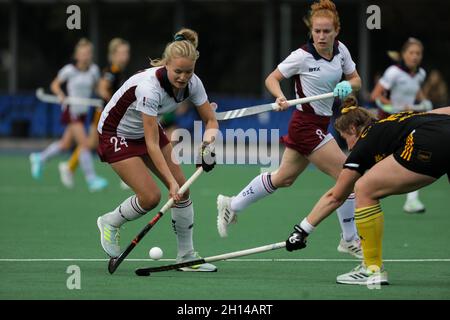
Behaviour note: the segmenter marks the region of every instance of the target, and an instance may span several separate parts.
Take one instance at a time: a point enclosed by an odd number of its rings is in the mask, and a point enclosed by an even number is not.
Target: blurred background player
[[[426,77],[426,73],[424,69],[420,67],[423,55],[423,44],[417,39],[411,37],[404,43],[400,54],[393,52],[389,52],[389,56],[399,63],[389,67],[384,73],[377,83],[371,94],[371,99],[377,103],[381,110],[379,116],[380,119],[387,117],[392,113],[395,113],[408,110],[424,111],[433,109],[431,103],[425,98],[421,88]],[[404,203],[403,210],[409,213],[418,213],[425,212],[425,205],[420,201],[418,190],[407,194],[406,202]]]
[[[439,70],[434,69],[430,71],[430,72],[423,86],[422,90],[424,95],[432,104],[434,108],[442,107],[449,105],[448,87],[446,82],[442,74]]]
[[[256,201],[273,193],[279,188],[291,186],[297,178],[311,162],[321,171],[337,179],[345,160],[345,156],[332,136],[327,130],[330,120],[334,98],[325,100],[299,105],[293,114],[289,124],[288,135],[282,137],[282,141],[286,146],[280,166],[275,172],[261,174],[253,180],[241,191],[232,197],[218,195],[218,226],[219,234],[223,237],[227,235],[227,228],[230,223],[236,221],[236,216],[248,206]],[[312,96],[334,91],[336,97],[343,99],[354,90],[359,90],[361,86],[361,81],[349,51],[345,45],[336,39],[340,29],[339,17],[334,3],[328,0],[323,0],[312,5],[308,24],[312,38],[307,44],[290,54],[266,79],[266,87],[276,99],[281,110],[287,109],[286,98],[280,87],[280,81],[287,78],[294,77],[296,88],[296,94],[298,98]],[[359,258],[362,257],[359,239],[354,220],[354,195],[350,196],[337,211],[342,232],[338,251],[351,254]],[[339,82],[344,74],[346,80]]]
[[[306,218],[294,226],[294,230],[286,242],[286,250],[291,251],[304,248],[306,244],[306,239],[320,222],[328,216],[355,190],[356,198],[356,206],[355,217],[362,244],[364,259],[363,263],[348,273],[337,276],[336,283],[364,285],[388,284],[388,275],[384,269],[382,257],[382,244],[384,228],[384,216],[380,203],[380,199],[390,195],[401,194],[432,184],[445,174],[450,177],[450,149],[442,146],[450,146],[450,107],[438,109],[425,113],[406,111],[392,115],[388,118],[378,121],[365,109],[357,106],[356,102],[348,99],[343,106],[342,114],[336,121],[335,126],[346,141],[351,152],[334,187],[323,195]]]
[[[30,157],[32,177],[36,179],[41,179],[43,167],[48,160],[61,152],[71,149],[73,140],[79,148],[79,159],[88,187],[90,191],[99,191],[107,186],[107,180],[96,175],[92,156],[90,152],[88,135],[87,135],[84,123],[90,106],[73,104],[69,105],[63,105],[63,110],[61,120],[66,127],[61,139],[51,144],[44,150],[38,153],[32,153]],[[74,62],[66,65],[58,72],[57,76],[52,82],[50,87],[52,92],[57,96],[62,103],[66,96],[62,88],[62,84],[66,83],[67,93],[69,97],[91,98],[100,76],[98,66],[92,62],[93,50],[92,43],[83,37],[75,46],[74,55]]]
[[[109,42],[108,49],[108,66],[103,69],[102,74],[97,86],[97,93],[105,102],[105,106],[111,98],[114,92],[118,90],[125,80],[124,71],[129,61],[130,51],[129,43],[125,40],[120,38],[114,38]],[[59,170],[62,183],[68,188],[72,188],[74,184],[73,175],[79,163],[80,147],[77,147],[67,162],[61,162],[59,165]],[[98,107],[94,113],[89,131],[88,143],[91,150],[95,150],[98,145],[98,136],[97,127],[102,110]],[[121,187],[125,189],[129,187],[121,180]]]
[[[172,209],[172,224],[177,237],[178,250],[177,261],[182,262],[197,259],[198,255],[193,248],[193,233],[194,213],[193,204],[189,196],[189,191],[182,195],[177,194],[179,187],[185,183],[186,179],[180,167],[172,157],[172,146],[158,122],[158,115],[175,110],[182,101],[189,100],[196,106],[199,114],[205,125],[201,155],[211,154],[212,148],[211,143],[217,134],[218,124],[201,80],[194,74],[195,65],[199,54],[197,50],[198,38],[196,31],[188,29],[182,29],[175,34],[174,40],[166,46],[162,59],[150,61],[153,67],[142,71],[129,78],[112,97],[102,113],[98,127],[99,135],[99,154],[103,162],[108,162],[121,179],[136,193],[125,200],[114,210],[98,218],[97,224],[100,230],[102,247],[109,256],[116,257],[121,253],[119,241],[120,227],[126,222],[138,219],[157,206],[161,197],[161,193],[151,173],[152,171],[164,183],[175,203]],[[210,272],[218,270],[214,265],[206,263],[200,265],[182,269],[182,271],[201,271]],[[202,160],[202,165],[205,171],[213,170],[215,160],[207,163]]]

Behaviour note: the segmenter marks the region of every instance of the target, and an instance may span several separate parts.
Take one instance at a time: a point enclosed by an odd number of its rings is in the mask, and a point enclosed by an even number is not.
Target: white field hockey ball
[[[161,248],[157,247],[154,247],[150,249],[149,254],[150,258],[154,260],[158,260],[162,258],[163,254],[163,252]]]

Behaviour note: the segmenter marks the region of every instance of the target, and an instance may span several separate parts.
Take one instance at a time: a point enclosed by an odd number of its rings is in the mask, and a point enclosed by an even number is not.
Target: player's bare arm
[[[207,100],[205,103],[197,107],[197,111],[198,111],[200,117],[205,125],[205,131],[203,139],[204,142],[210,143],[214,140],[217,135],[219,126],[217,121],[215,115],[214,111],[211,105]]]
[[[385,92],[385,88],[378,82],[372,92],[370,97],[372,101],[376,101],[377,99],[382,103],[387,105],[391,104],[391,101],[387,98],[386,98],[384,94]]]
[[[429,113],[439,114],[450,115],[450,106],[446,107],[444,107],[432,110],[433,111],[429,111]]]
[[[62,82],[57,76],[51,83],[50,88],[53,93],[57,96],[61,103],[65,98],[65,95],[61,87],[62,83]]]
[[[106,101],[108,101],[110,100],[112,96],[111,89],[111,82],[106,79],[102,77],[99,81],[97,87],[97,93],[100,97]]]
[[[278,68],[277,68],[266,78],[265,83],[266,87],[271,94],[275,97],[276,97],[276,102],[279,106],[279,110],[286,110],[289,106],[286,98],[280,87],[280,83],[284,78]]]
[[[345,75],[345,79],[348,81],[349,81],[353,91],[357,91],[360,90],[361,86],[361,79],[357,71],[355,69],[355,71],[347,75]]]
[[[307,217],[308,222],[312,225],[316,226],[323,220],[327,217],[335,210],[340,207],[353,191],[354,185],[361,175],[357,172],[353,170],[347,169],[343,169],[340,174],[334,187],[324,194],[316,204],[310,213]]]

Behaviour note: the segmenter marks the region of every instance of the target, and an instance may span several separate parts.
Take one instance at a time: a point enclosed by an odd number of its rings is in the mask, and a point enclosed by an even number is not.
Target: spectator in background
[[[432,102],[434,108],[442,107],[448,105],[448,86],[439,70],[433,69],[430,73],[426,81],[425,82],[422,90],[425,97]]]

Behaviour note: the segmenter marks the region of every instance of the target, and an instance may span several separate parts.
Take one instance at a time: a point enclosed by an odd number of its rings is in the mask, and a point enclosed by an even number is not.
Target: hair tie
[[[185,36],[181,34],[177,34],[176,36],[175,34],[174,41],[182,41],[186,40]]]
[[[345,107],[341,110],[341,114],[345,114],[349,112],[351,110],[357,109],[359,107],[355,106],[351,106],[349,107]]]

